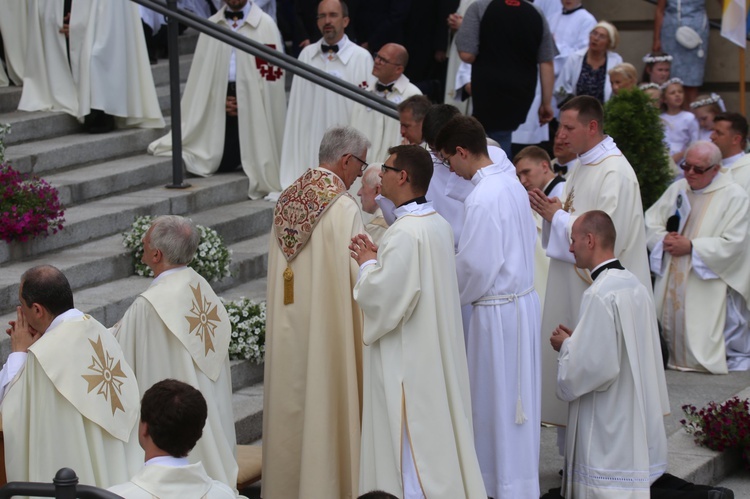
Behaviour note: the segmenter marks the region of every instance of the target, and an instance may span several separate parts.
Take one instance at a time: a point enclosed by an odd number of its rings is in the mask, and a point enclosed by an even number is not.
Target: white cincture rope
[[[524,423],[527,419],[523,410],[521,395],[521,322],[520,313],[517,302],[519,297],[529,294],[535,290],[532,285],[530,288],[520,293],[514,294],[485,296],[472,303],[473,306],[486,306],[503,305],[509,303],[515,303],[516,307],[517,327],[517,399],[515,423],[519,425]]]

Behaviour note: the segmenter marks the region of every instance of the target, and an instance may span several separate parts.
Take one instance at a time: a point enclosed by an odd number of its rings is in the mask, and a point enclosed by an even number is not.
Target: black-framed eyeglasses
[[[381,171],[384,175],[387,171],[387,170],[391,170],[396,172],[400,172],[404,170],[397,168],[385,165],[384,163],[382,166],[381,164]]]
[[[349,153],[349,155],[358,161],[362,164],[361,168],[361,172],[364,172],[367,168],[369,165],[369,164],[360,158],[353,154]]]
[[[392,64],[398,66],[402,65],[388,60],[384,58],[379,54],[376,54],[374,57],[375,62],[378,62],[386,64]]]
[[[690,172],[691,168],[695,173],[695,174],[700,175],[704,174],[715,166],[717,165],[713,165],[706,167],[700,167],[685,162],[680,165],[681,169],[686,173]]]
[[[450,168],[451,167],[450,162],[450,158],[452,158],[456,153],[446,156],[442,154],[438,154],[438,158],[441,164],[446,167]]]

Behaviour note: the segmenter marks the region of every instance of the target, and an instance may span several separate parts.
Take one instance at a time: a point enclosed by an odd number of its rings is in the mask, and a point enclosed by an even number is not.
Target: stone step
[[[243,172],[235,172],[206,178],[189,178],[191,187],[184,189],[168,189],[160,186],[108,197],[70,208],[65,211],[65,228],[56,234],[45,237],[39,237],[26,242],[0,243],[0,264],[23,259],[28,259],[53,251],[77,245],[125,231],[130,227],[135,217],[141,215],[174,214],[180,215],[199,212],[221,204],[238,202],[247,198],[248,180]]]
[[[12,112],[0,114],[0,123],[11,124],[11,133],[6,135],[4,139],[6,146],[47,138],[50,138],[81,132],[81,125],[76,118],[66,113],[56,112],[36,112],[12,111]]]
[[[235,427],[237,442],[239,444],[249,444],[261,438],[262,430],[263,396],[263,383],[261,381],[256,383],[242,388],[234,392],[232,398],[233,409],[235,420]]]
[[[144,154],[96,164],[45,176],[45,180],[58,189],[59,198],[62,204],[67,208],[105,196],[109,196],[120,193],[154,186],[171,184],[172,176],[172,163],[170,157],[157,157]]]
[[[233,251],[233,260],[230,266],[231,276],[211,283],[213,289],[219,296],[234,299],[240,295],[257,299],[264,299],[264,287],[266,271],[268,235],[264,234],[228,246]],[[152,279],[144,277],[131,276],[113,279],[84,289],[74,289],[74,299],[76,307],[95,318],[107,327],[113,326],[122,316],[138,295],[148,287]],[[10,339],[3,334],[0,340],[0,358],[4,363],[10,352]],[[0,325],[5,325],[16,318],[16,313],[13,309],[0,316]],[[78,279],[83,270],[79,268],[71,268],[63,271],[70,280]],[[15,284],[15,295],[9,297],[7,303],[14,305],[18,303],[18,281],[20,275],[16,269],[17,277]],[[6,296],[12,284],[4,281],[3,286]],[[251,284],[257,278],[259,283]]]
[[[158,88],[163,86],[168,87],[169,85],[169,59],[160,59],[157,64],[151,66],[152,73],[154,81],[154,85]],[[179,67],[180,81],[185,82],[189,73],[193,58],[192,52],[179,56]]]
[[[122,234],[117,234],[26,261],[10,263],[2,267],[0,274],[0,313],[12,313],[18,301],[18,286],[21,275],[29,268],[37,265],[48,264],[59,268],[66,276],[75,294],[82,289],[101,285],[109,281],[123,279],[133,275],[133,264],[130,251],[124,247]],[[234,249],[233,262],[249,262],[237,265],[236,276],[223,279],[222,286],[228,287],[235,283],[243,287],[242,281],[249,276],[253,278],[265,274],[265,270],[257,267],[265,265],[265,257],[259,261],[253,260],[258,252],[268,250],[256,245],[267,244],[267,239],[257,242],[243,240],[257,237],[266,233],[272,216],[272,209],[270,202],[245,200],[241,202],[211,209],[189,216],[198,224],[215,228],[227,245]],[[228,298],[233,299],[243,295],[253,299],[265,297],[265,280],[254,288],[240,289]]]
[[[136,151],[145,152],[149,143],[164,135],[168,129],[135,129],[118,130],[104,134],[95,134],[79,133],[8,146],[5,155],[6,160],[18,171],[44,176],[79,166],[131,155]]]

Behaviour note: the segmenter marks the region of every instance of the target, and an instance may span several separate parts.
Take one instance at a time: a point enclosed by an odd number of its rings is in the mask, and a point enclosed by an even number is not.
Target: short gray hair
[[[354,128],[349,126],[330,128],[326,131],[319,148],[319,164],[331,164],[335,163],[343,156],[347,154],[361,154],[361,151],[370,147],[371,143],[361,132]]]
[[[164,215],[156,218],[151,225],[150,245],[155,249],[160,250],[168,263],[175,265],[187,265],[192,261],[200,242],[200,235],[195,225],[190,219],[174,215]]]
[[[370,164],[363,174],[361,182],[369,187],[373,187],[380,184],[380,176],[378,175],[381,170],[382,163],[373,163],[375,164]]]
[[[698,154],[707,159],[711,166],[720,165],[722,160],[722,155],[720,149],[713,142],[702,140],[695,142],[689,146],[685,153],[685,158],[689,152],[695,151]]]

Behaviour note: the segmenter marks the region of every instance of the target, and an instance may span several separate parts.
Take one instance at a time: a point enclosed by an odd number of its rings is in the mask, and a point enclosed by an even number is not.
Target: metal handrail
[[[385,99],[309,65],[301,62],[294,58],[249,38],[236,34],[230,29],[223,27],[187,11],[177,9],[173,12],[164,4],[155,0],[131,0],[137,3],[166,16],[170,16],[183,24],[252,55],[261,57],[271,63],[334,92],[360,103],[395,119],[399,119],[396,105]]]
[[[10,498],[17,496],[26,496],[51,497],[59,499],[73,499],[77,498],[88,499],[122,499],[122,497],[110,491],[93,486],[87,485],[80,485],[76,472],[69,468],[61,468],[56,474],[52,483],[28,482],[10,482],[0,488],[0,499]]]

